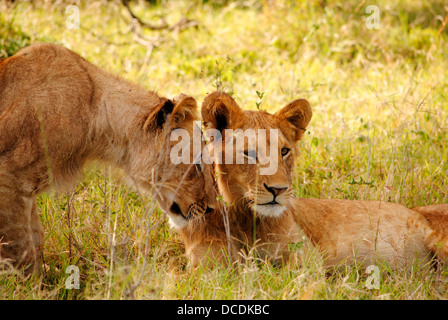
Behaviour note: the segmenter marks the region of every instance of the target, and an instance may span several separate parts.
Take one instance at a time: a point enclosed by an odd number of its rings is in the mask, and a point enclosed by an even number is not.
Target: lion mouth
[[[275,200],[272,200],[272,201],[264,203],[258,203],[252,202],[252,208],[255,212],[256,210],[257,215],[264,217],[279,217],[286,209],[286,207],[280,203]]]
[[[179,205],[175,202],[174,201],[170,208],[170,212],[176,215],[178,215],[185,219],[186,220],[190,220],[196,216],[198,215],[193,214],[192,210],[191,209],[192,206],[191,205],[187,215],[183,214],[181,209]],[[208,214],[206,213],[210,213],[214,211],[214,208],[212,207],[207,206],[203,213]]]
[[[186,219],[188,218],[186,217],[185,217],[181,210],[179,205],[175,202],[174,201],[170,208],[170,212],[174,214],[179,215]]]
[[[180,206],[177,202],[173,202],[168,211],[169,223],[171,227],[177,230],[179,230],[183,228],[188,225],[189,221],[194,217],[189,213],[188,215],[184,215]]]
[[[279,205],[281,204],[276,201],[276,200],[272,200],[272,201],[266,203],[256,204],[259,205]]]

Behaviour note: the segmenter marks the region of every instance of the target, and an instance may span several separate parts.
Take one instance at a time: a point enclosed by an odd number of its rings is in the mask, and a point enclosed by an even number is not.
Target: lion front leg
[[[262,259],[266,260],[275,265],[282,265],[288,262],[291,256],[291,252],[289,248],[291,244],[302,241],[303,237],[292,215],[288,212],[283,217],[275,218],[270,221],[266,219],[262,220],[258,226],[256,248],[258,253]]]
[[[209,241],[201,241],[186,247],[186,254],[189,260],[189,266],[194,268],[200,265],[208,267],[212,267],[218,265],[230,265],[239,259],[237,252],[238,249],[232,244],[229,252],[227,243],[223,241]]]
[[[13,267],[24,270],[26,274],[39,271],[41,263],[41,254],[43,242],[43,234],[39,219],[37,215],[35,200],[30,197],[21,196],[11,191],[7,193],[0,192],[0,228],[0,269],[6,269]]]
[[[31,212],[30,225],[31,233],[34,246],[35,250],[37,264],[36,268],[40,269],[41,264],[40,263],[42,259],[44,243],[44,233],[37,209],[36,200],[34,198]]]

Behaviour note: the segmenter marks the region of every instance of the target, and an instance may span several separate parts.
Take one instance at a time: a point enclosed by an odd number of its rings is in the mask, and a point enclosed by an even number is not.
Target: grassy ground
[[[442,0],[422,1],[344,1],[342,5],[324,1],[295,2],[291,1],[164,1],[160,3],[135,2],[131,7],[144,20],[156,24],[163,18],[172,26],[184,16],[199,23],[184,30],[139,31],[140,36],[151,40],[152,45],[144,46],[130,30],[130,17],[119,2],[98,1],[79,4],[80,29],[68,29],[66,24],[72,13],[66,12],[67,4],[23,3],[0,2],[0,57],[11,55],[23,46],[39,41],[58,43],[74,50],[102,68],[170,97],[182,92],[192,95],[201,103],[206,94],[220,87],[230,91],[243,108],[275,111],[294,98],[305,97],[311,102],[314,114],[308,133],[302,143],[302,155],[297,167],[296,194],[301,197],[388,200],[410,206],[448,202],[448,143],[448,25],[448,6]],[[41,194],[38,204],[46,234],[45,261],[47,268],[42,276],[28,280],[14,274],[0,274],[0,299],[118,299],[127,298],[150,299],[436,299],[448,297],[448,270],[445,266],[437,271],[418,265],[410,272],[390,272],[382,269],[378,289],[367,288],[369,274],[355,265],[328,276],[306,240],[295,252],[298,262],[279,269],[252,261],[233,269],[187,271],[181,239],[168,226],[159,209],[150,210],[150,233],[145,212],[149,199],[143,199],[121,182],[122,173],[112,168],[94,164],[86,169],[84,178],[71,193]],[[69,264],[79,266],[81,289],[66,290],[66,268]],[[380,11],[379,29],[368,29],[366,7],[376,4]]]

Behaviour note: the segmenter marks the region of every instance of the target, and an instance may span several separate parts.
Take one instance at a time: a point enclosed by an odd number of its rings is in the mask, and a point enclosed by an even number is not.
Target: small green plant
[[[262,99],[263,99],[265,92],[262,92],[256,91],[257,96],[259,99],[258,103],[257,101],[256,104],[257,110],[261,110]]]
[[[229,56],[227,56],[225,62],[221,65],[219,60],[216,60],[215,62],[217,70],[217,71],[214,76],[214,83],[217,91],[224,91],[225,89],[225,85],[224,85],[222,77],[223,77],[223,71],[227,63],[229,63],[231,60]]]
[[[288,249],[292,251],[297,251],[301,250],[304,246],[304,245],[303,241],[298,241],[300,242],[291,243],[288,245]]]

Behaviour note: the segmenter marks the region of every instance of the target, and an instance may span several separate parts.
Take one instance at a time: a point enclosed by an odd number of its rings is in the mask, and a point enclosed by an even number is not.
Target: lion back
[[[50,171],[53,175],[57,184],[57,177],[67,177],[67,173],[74,173],[79,170],[83,163],[82,157],[86,154],[88,140],[89,125],[95,114],[95,94],[96,90],[92,75],[95,70],[89,63],[73,52],[60,46],[49,44],[35,44],[21,50],[15,55],[0,62],[0,125],[2,129],[0,143],[0,158],[10,171],[19,169],[36,173],[40,180],[45,180],[48,173],[36,171],[41,170]],[[49,163],[51,171],[47,169]]]

